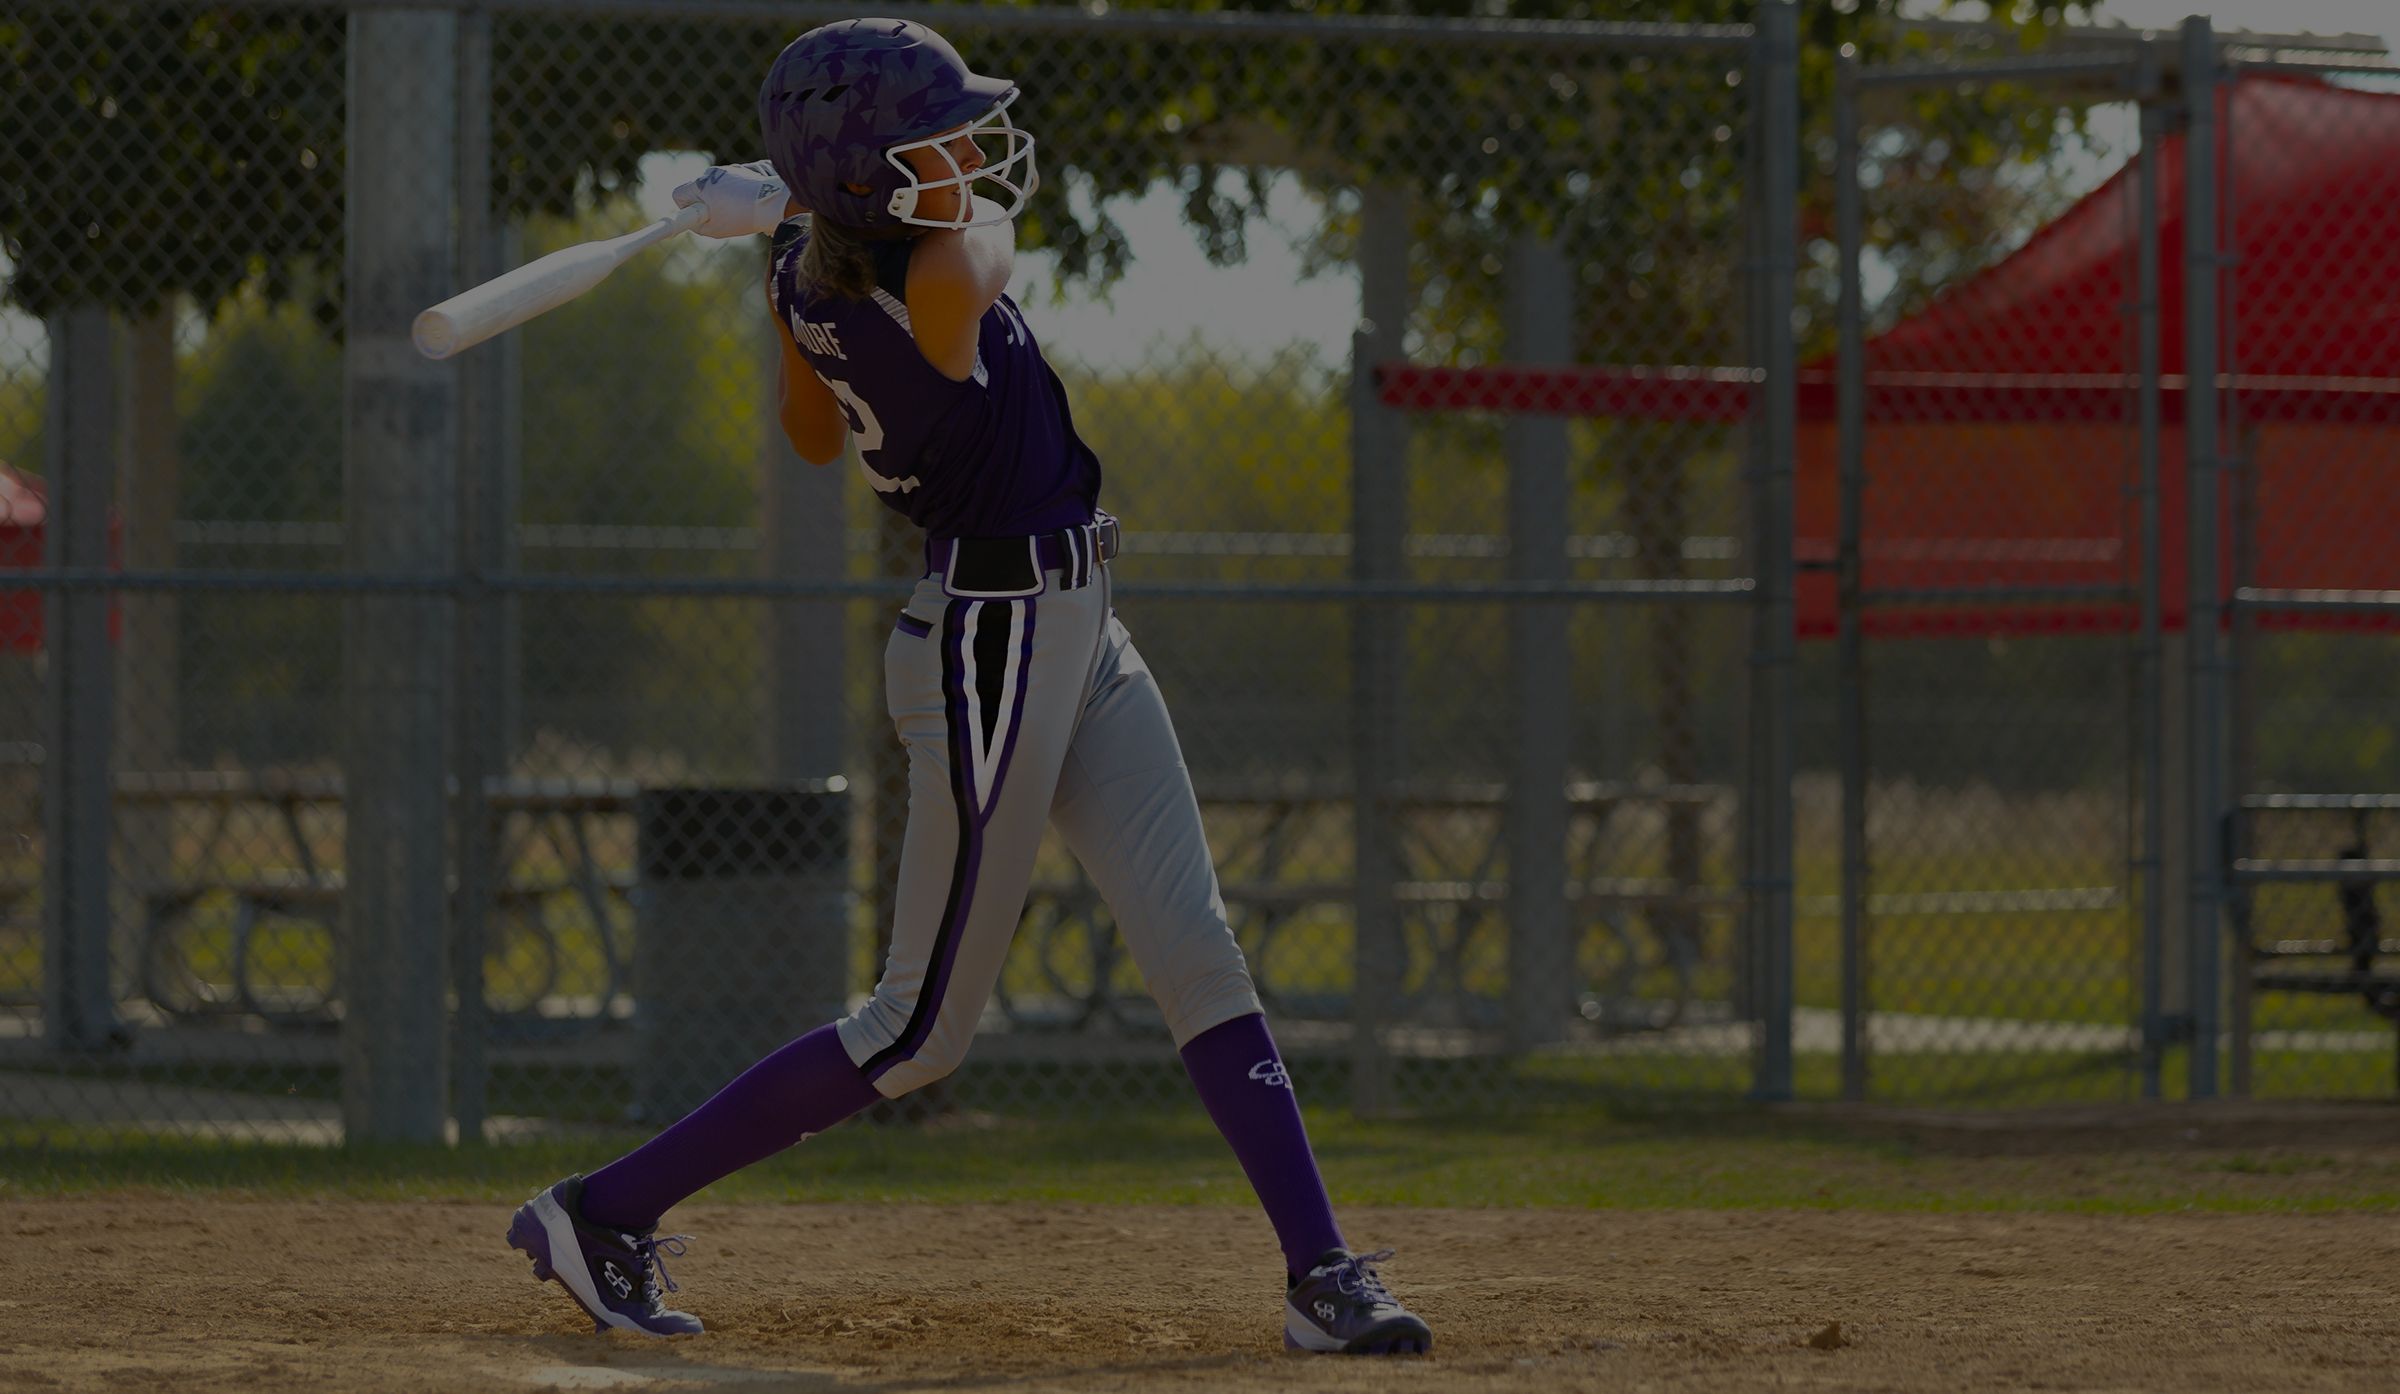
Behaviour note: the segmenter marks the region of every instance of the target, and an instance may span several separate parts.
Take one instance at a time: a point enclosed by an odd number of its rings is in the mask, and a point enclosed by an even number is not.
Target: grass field
[[[2006,1126],[1967,1126],[1806,1109],[1651,1112],[1593,1109],[1504,1120],[1456,1116],[1376,1122],[1318,1109],[1310,1126],[1329,1184],[1343,1202],[1374,1206],[1888,1210],[1901,1212],[2044,1211],[2103,1213],[2400,1210],[2400,1108],[2362,1104],[2280,1113],[2267,1107],[2181,1107],[2034,1116]],[[1195,1205],[1248,1204],[1247,1185],[1198,1108],[1105,1121],[954,1115],[921,1125],[848,1125],[719,1184],[704,1197],[717,1202],[1038,1202]],[[595,1130],[574,1138],[476,1148],[318,1147],[128,1137],[96,1128],[34,1140],[0,1128],[0,1196],[21,1199],[134,1189],[297,1197],[513,1201],[567,1172],[590,1168],[640,1139],[640,1132]]]

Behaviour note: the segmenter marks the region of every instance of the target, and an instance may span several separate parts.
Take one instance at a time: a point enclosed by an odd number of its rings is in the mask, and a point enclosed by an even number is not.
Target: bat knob
[[[411,338],[418,351],[426,357],[437,360],[445,359],[460,349],[455,324],[450,317],[435,309],[430,309],[417,316],[412,325]]]

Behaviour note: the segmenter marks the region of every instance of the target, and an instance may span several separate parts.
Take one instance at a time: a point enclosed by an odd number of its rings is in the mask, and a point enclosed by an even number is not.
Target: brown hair
[[[876,285],[874,264],[867,242],[856,233],[822,218],[811,218],[809,238],[803,248],[798,266],[798,278],[805,289],[846,299],[864,299],[871,295]]]

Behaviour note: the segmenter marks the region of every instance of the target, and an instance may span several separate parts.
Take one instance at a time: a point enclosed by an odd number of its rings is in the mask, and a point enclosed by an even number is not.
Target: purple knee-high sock
[[[1181,1048],[1182,1058],[1208,1113],[1232,1148],[1273,1224],[1292,1279],[1309,1271],[1327,1250],[1345,1246],[1306,1134],[1288,1071],[1284,1066],[1262,1015],[1250,1014],[1205,1030]]]
[[[765,1057],[684,1118],[636,1150],[590,1174],[581,1195],[584,1217],[594,1223],[639,1233],[653,1227],[668,1208],[711,1183],[850,1117],[881,1097],[852,1061],[831,1024],[807,1033]]]

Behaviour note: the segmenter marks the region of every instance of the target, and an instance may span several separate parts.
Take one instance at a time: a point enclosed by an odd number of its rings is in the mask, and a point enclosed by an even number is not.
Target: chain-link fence
[[[2143,548],[2136,502],[2155,481],[2139,428],[2136,285],[2153,200],[2131,106],[2148,74],[2131,48],[2109,53],[1845,63],[1841,83],[1839,239],[1847,254],[1829,392],[1803,427],[1803,469],[1828,483],[1800,524],[1804,547],[1825,565],[1802,620],[1828,637],[1836,767],[1804,856],[1802,1012],[1839,1036],[1843,1094],[1904,1099],[2055,1099],[2125,1094],[2134,1001],[2143,668],[2158,636],[2139,622]],[[1977,141],[1991,157],[1955,163]]]
[[[2391,574],[2376,543],[2391,341],[2358,292],[2391,243],[2383,81],[2208,36],[2081,36],[2036,56],[1829,9],[1808,32],[1859,41],[1839,64],[1799,51],[1789,6],[1719,26],[994,7],[923,10],[981,69],[1014,77],[1045,168],[1011,290],[1056,367],[1126,529],[1118,606],[1174,711],[1232,925],[1308,1099],[1369,1109],[1521,1107],[1614,1094],[2038,1102],[2236,1088],[2317,1094],[2388,1090],[2394,1042],[2376,879],[2392,872]],[[16,1138],[104,1132],[419,1137],[670,1117],[776,1044],[856,1005],[884,965],[908,789],[879,663],[920,542],[848,476],[799,462],[778,428],[763,241],[679,239],[520,330],[440,364],[405,342],[416,310],[547,251],[644,226],[710,161],[756,157],[755,84],[795,31],[852,10],[729,0],[16,4],[7,5],[0,430],[0,627],[0,1114]],[[968,1062],[910,1108],[1128,1109],[1183,1097],[1173,1044],[1096,888],[1053,836]]]
[[[2236,1089],[2263,1094],[2383,1094],[2392,1090],[2400,994],[2391,934],[2400,766],[2390,694],[2400,677],[2400,570],[2386,541],[2395,518],[2393,381],[2400,376],[2400,328],[2357,292],[2388,270],[2400,221],[2393,156],[2400,153],[2400,85],[2388,69],[2295,64],[2278,54],[2235,51],[2219,76],[2219,359],[2222,387],[2215,420],[2225,661],[2217,697],[2228,709],[2227,780],[2213,804],[2225,830],[2237,957],[2230,984],[2228,1071]]]
[[[0,17],[11,92],[8,141],[8,328],[0,440],[12,477],[4,703],[5,1104],[23,1132],[113,1128],[408,1137],[671,1117],[762,1052],[860,1001],[883,965],[907,786],[877,663],[921,550],[841,469],[803,465],[777,429],[763,244],[684,239],[626,266],[595,291],[449,364],[418,358],[403,337],[416,310],[547,250],[640,227],[700,167],[758,155],[750,94],[780,46],[837,7],[506,0],[490,4],[15,4]],[[1378,383],[1378,362],[1708,364],[1756,376],[1775,289],[1759,98],[1797,70],[1748,28],[1092,11],[925,10],[978,68],[1016,79],[1045,170],[1012,291],[1058,369],[1126,532],[1118,605],[1174,710],[1234,929],[1309,1097],[1370,1107],[1523,1104],[1617,1089],[1732,1096],[1752,1086],[1773,979],[1742,912],[1776,854],[1744,789],[1756,766],[1757,549],[1772,480],[1755,404],[1704,424],[1589,420],[1482,399],[1427,409]],[[1182,1095],[1181,1066],[1097,892],[1053,838],[968,1065],[913,1099],[922,1107],[1123,1108]]]
[[[2382,249],[2393,107],[2388,67],[2194,25],[2175,35],[2092,35],[2051,54],[1912,54],[1844,65],[1838,102],[1839,352],[1824,359],[1825,397],[1802,420],[1800,546],[1830,573],[1803,586],[1802,624],[1837,637],[1826,682],[1838,776],[1814,818],[1803,790],[1800,1016],[1835,1007],[1845,1097],[2038,1101],[2231,1091],[2318,1095],[2390,1090],[2395,1002],[2375,889],[2395,868],[2374,849],[2392,800],[2391,713],[2355,698],[2389,673],[2392,573],[2371,539],[2390,492],[2380,454],[2394,369],[2384,330],[2347,286]],[[1931,178],[1976,145],[2004,158]]]

